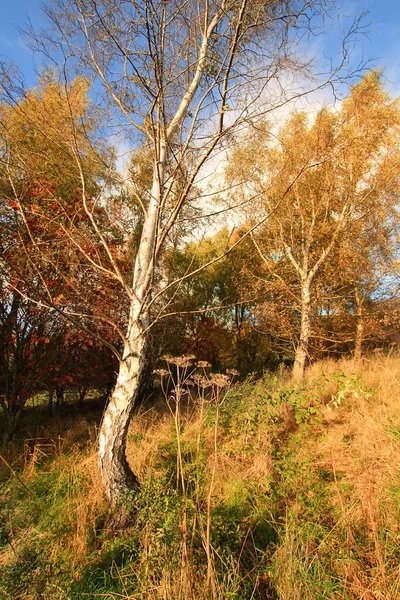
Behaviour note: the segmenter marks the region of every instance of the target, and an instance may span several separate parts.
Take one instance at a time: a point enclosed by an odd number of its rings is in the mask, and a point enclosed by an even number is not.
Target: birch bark
[[[360,296],[358,289],[356,287],[355,292],[355,298],[357,310],[356,316],[357,320],[356,329],[355,343],[354,350],[354,359],[358,361],[362,356],[362,346],[364,334],[364,321],[363,306],[363,302]]]
[[[309,341],[311,334],[311,321],[310,317],[311,309],[310,282],[308,278],[302,280],[301,289],[301,314],[300,337],[299,342],[296,348],[295,357],[293,368],[293,379],[298,381],[303,378],[308,355]]]
[[[149,206],[134,267],[133,286],[134,293],[131,302],[129,320],[124,350],[120,363],[117,381],[104,414],[99,437],[99,464],[102,481],[111,505],[111,522],[113,527],[122,526],[128,517],[123,510],[115,510],[127,491],[140,488],[138,479],[129,466],[126,457],[126,441],[131,416],[139,393],[146,364],[147,329],[149,325],[149,315],[146,305],[150,294],[154,269],[154,252],[159,214],[162,198],[166,160],[166,145],[163,140],[159,146],[158,158],[153,169],[153,181]]]

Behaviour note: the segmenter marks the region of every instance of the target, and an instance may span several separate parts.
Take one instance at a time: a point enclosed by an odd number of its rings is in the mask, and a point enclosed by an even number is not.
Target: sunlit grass
[[[310,367],[304,384],[291,384],[285,374],[237,384],[219,397],[219,407],[209,392],[202,397],[194,392],[177,407],[172,400],[140,411],[133,419],[128,438],[128,459],[143,484],[139,497],[126,497],[136,514],[136,524],[115,536],[103,529],[107,506],[101,492],[95,450],[95,425],[82,417],[64,421],[61,446],[36,457],[24,455],[22,447],[8,457],[15,474],[2,464],[0,539],[0,598],[51,598],[60,599],[103,598],[183,599],[368,600],[396,600],[400,595],[399,543],[400,493],[400,358],[379,356],[361,363],[324,361]],[[55,433],[50,422],[38,424],[49,439]]]

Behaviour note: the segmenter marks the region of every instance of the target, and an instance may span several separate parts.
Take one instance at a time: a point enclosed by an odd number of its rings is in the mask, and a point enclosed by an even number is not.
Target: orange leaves
[[[65,300],[65,298],[63,294],[61,292],[53,301],[53,303],[56,305],[62,304]]]

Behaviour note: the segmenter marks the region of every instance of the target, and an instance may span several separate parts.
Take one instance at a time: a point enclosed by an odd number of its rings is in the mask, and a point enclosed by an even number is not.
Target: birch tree
[[[262,259],[270,277],[288,286],[298,317],[298,333],[293,370],[294,379],[302,379],[309,351],[309,344],[312,333],[312,318],[316,297],[316,283],[333,254],[334,249],[348,238],[353,239],[354,251],[348,255],[351,264],[346,264],[346,272],[352,271],[354,280],[361,280],[356,272],[361,263],[357,259],[356,243],[363,245],[368,238],[371,244],[383,237],[383,231],[396,216],[399,154],[398,149],[400,115],[398,101],[391,99],[384,90],[379,72],[369,72],[351,91],[339,112],[322,109],[312,121],[306,113],[294,113],[279,133],[275,143],[271,143],[268,128],[260,129],[245,148],[237,151],[234,161],[240,161],[242,166],[241,179],[245,196],[258,198],[254,211],[259,213],[256,219],[266,212],[271,215],[265,227],[253,236],[256,251]],[[290,285],[293,277],[297,286]],[[368,251],[372,257],[372,246]]]
[[[247,126],[248,122],[304,93],[286,85],[290,75],[292,83],[312,70],[309,59],[296,57],[296,49],[313,29],[322,27],[329,3],[322,0],[273,0],[269,2],[255,0],[181,1],[149,0],[54,0],[44,8],[51,25],[41,35],[31,35],[32,46],[57,63],[67,81],[76,72],[93,81],[93,90],[104,113],[104,130],[115,142],[119,131],[118,143],[131,152],[138,152],[147,157],[148,186],[140,186],[109,164],[109,180],[115,188],[117,179],[142,212],[137,243],[131,244],[129,226],[124,237],[130,270],[124,270],[95,211],[111,202],[105,193],[107,176],[103,175],[103,188],[95,194],[87,189],[82,159],[88,154],[77,137],[69,146],[75,157],[77,171],[81,173],[79,205],[86,214],[92,234],[96,235],[101,252],[92,255],[78,242],[78,231],[68,230],[72,243],[85,257],[87,268],[99,271],[120,288],[127,320],[116,325],[120,339],[120,347],[115,349],[119,362],[118,380],[103,418],[99,439],[99,463],[103,484],[113,510],[127,490],[138,490],[139,482],[126,461],[125,450],[128,427],[146,368],[146,345],[155,316],[152,312],[166,289],[155,278],[161,254],[179,221],[184,207],[195,201],[201,179],[214,170],[216,162],[207,167],[210,160],[218,161],[233,140],[233,133]],[[115,202],[115,215],[121,221],[129,216],[129,203]],[[332,82],[343,65],[342,58],[327,78]],[[168,283],[168,289],[180,284],[181,279]],[[355,32],[354,26],[349,33],[349,40]]]

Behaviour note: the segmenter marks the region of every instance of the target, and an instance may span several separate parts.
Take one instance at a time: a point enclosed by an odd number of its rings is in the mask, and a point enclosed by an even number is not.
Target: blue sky
[[[376,66],[384,67],[387,79],[394,85],[391,90],[394,95],[400,95],[400,0],[343,0],[343,14],[351,14],[364,7],[370,12],[366,20],[374,22],[369,28],[369,39],[361,40],[363,56],[374,57]],[[43,20],[40,10],[41,0],[0,0],[0,60],[11,59],[20,67],[24,75],[28,87],[34,84],[36,79],[35,71],[40,66],[40,57],[34,58],[31,53],[25,46],[16,26],[23,25],[28,14],[35,25],[43,25]],[[361,47],[356,52],[361,55]]]
[[[384,67],[386,76],[396,87],[396,95],[400,94],[400,0],[367,0],[363,4],[359,3],[358,6],[364,6],[369,12],[367,19],[374,22],[370,28],[371,32],[368,39],[363,42],[366,54],[376,57],[378,66]]]
[[[27,85],[30,86],[34,84],[36,79],[35,70],[35,63],[31,52],[26,48],[22,39],[17,30],[17,25],[23,25],[26,21],[26,15],[28,14],[34,24],[39,24],[42,20],[39,0],[0,0],[0,60],[11,60],[17,64],[23,72]],[[40,62],[36,59],[37,67]]]

